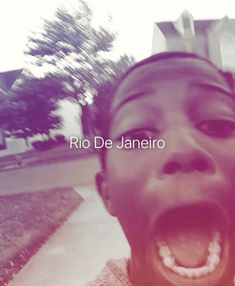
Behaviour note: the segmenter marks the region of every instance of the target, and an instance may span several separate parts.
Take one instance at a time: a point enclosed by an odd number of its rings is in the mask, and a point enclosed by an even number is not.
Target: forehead
[[[174,81],[176,85],[180,83],[185,85],[189,84],[193,81],[195,82],[202,83],[215,84],[228,89],[228,85],[223,77],[217,69],[205,61],[199,59],[185,58],[175,58],[173,59],[167,59],[159,61],[146,64],[135,69],[123,80],[116,91],[112,105],[113,109],[114,108],[121,103],[120,102],[124,101],[134,93],[139,91],[140,89],[147,90],[152,88],[161,87],[161,84],[165,84],[168,80],[170,82]]]

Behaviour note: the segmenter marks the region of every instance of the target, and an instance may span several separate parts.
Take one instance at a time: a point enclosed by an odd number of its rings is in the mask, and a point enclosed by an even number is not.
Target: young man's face
[[[182,286],[232,285],[233,276],[235,271],[235,116],[235,104],[231,97],[231,91],[224,79],[217,70],[204,61],[195,59],[179,59],[175,58],[148,64],[138,67],[128,75],[118,88],[112,106],[112,119],[109,136],[117,144],[121,137],[141,140],[147,138],[165,139],[165,149],[120,149],[114,148],[107,150],[105,173],[98,180],[99,189],[110,212],[118,218],[131,247],[130,276],[135,286],[177,285]]]

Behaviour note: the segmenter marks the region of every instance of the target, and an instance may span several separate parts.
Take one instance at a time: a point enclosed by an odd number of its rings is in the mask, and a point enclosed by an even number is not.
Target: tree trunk
[[[27,135],[24,139],[25,141],[26,146],[29,147],[29,143]]]

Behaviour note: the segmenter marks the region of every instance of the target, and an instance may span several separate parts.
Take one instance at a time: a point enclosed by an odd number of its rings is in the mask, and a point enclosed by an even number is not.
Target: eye
[[[123,137],[125,141],[126,140],[128,139],[131,140],[137,140],[141,141],[146,139],[147,140],[152,139],[150,138],[156,137],[156,135],[158,132],[158,130],[154,129],[134,129],[129,131],[128,131],[123,134],[119,136],[118,141],[120,140],[120,142]]]
[[[230,137],[234,135],[235,127],[235,122],[228,120],[208,120],[210,121],[205,121],[201,123],[200,122],[197,126],[200,131],[210,136],[224,138]]]

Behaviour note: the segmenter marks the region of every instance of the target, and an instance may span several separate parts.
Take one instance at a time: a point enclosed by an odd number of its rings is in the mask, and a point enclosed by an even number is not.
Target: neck
[[[138,270],[139,267],[138,266],[137,267],[138,263],[136,263],[135,258],[134,260],[133,258],[129,260],[128,265],[128,273],[131,283],[131,285],[135,286],[139,286],[144,285],[142,279],[143,279],[142,274],[141,276]]]

